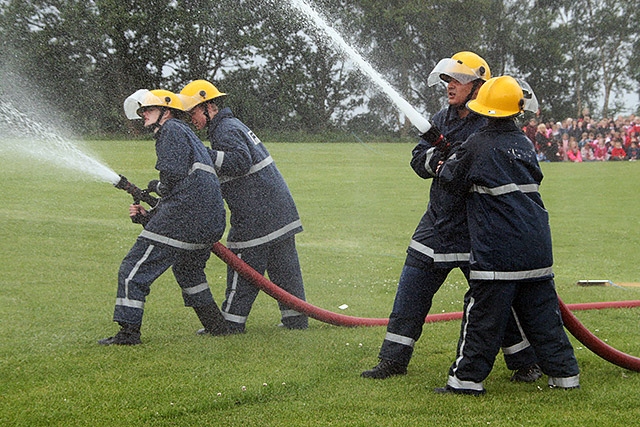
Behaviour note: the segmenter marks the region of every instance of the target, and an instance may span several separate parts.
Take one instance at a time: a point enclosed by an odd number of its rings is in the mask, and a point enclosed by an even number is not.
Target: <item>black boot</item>
[[[297,315],[299,316],[294,316],[283,318],[281,325],[287,329],[296,330],[303,330],[308,329],[308,317],[305,315]]]
[[[481,396],[487,393],[485,389],[480,390],[455,388],[448,385],[444,387],[434,389],[434,392],[440,394],[457,394],[466,395]]]
[[[365,371],[361,373],[361,377],[365,378],[380,379],[384,379],[388,378],[392,376],[401,375],[407,374],[407,366],[394,361],[390,360],[381,359],[378,365],[369,370]]]
[[[193,307],[193,308],[204,328],[196,332],[199,334],[207,334],[217,336],[230,334],[226,321],[215,302],[205,306]]]
[[[121,329],[114,336],[107,338],[99,340],[98,343],[105,346],[112,345],[134,345],[141,344],[140,333],[140,325],[129,324],[127,323],[119,323]]]
[[[530,366],[518,369],[511,377],[511,381],[518,382],[524,382],[528,383],[537,381],[543,374],[540,367],[536,364]]]

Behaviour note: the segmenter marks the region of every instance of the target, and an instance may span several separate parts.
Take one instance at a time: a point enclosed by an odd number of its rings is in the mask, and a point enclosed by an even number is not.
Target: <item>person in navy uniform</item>
[[[295,240],[295,235],[303,230],[294,200],[284,179],[263,143],[247,126],[234,116],[230,108],[224,106],[225,93],[221,93],[213,84],[205,80],[195,80],[186,85],[179,94],[191,116],[191,123],[199,130],[206,128],[211,146],[210,154],[221,183],[222,193],[230,212],[230,228],[227,238],[227,247],[261,275],[267,272],[271,281],[297,298],[305,301],[305,293]],[[226,296],[221,309],[232,333],[244,333],[249,313],[260,290],[228,266]],[[307,329],[308,317],[279,303],[281,315],[281,325],[289,329]]]
[[[463,51],[441,60],[429,74],[427,82],[429,86],[445,82],[449,106],[436,113],[431,119],[432,128],[424,134],[412,153],[411,165],[417,175],[425,179],[432,179],[428,206],[413,235],[407,251],[385,337],[379,353],[379,365],[361,373],[362,378],[383,379],[396,375],[406,374],[416,341],[421,336],[425,318],[430,310],[434,296],[454,268],[459,268],[468,279],[469,249],[469,240],[464,197],[445,191],[430,164],[445,158],[448,152],[486,124],[487,118],[465,109],[466,103],[476,97],[478,91],[485,81],[492,76],[486,60],[473,52]],[[516,372],[511,376],[514,381],[533,382],[541,376],[534,352],[513,318],[503,344],[503,351],[508,368]]]
[[[210,157],[205,147],[188,125],[175,117],[184,111],[181,101],[174,93],[164,90],[151,90],[141,89],[126,99],[124,106],[128,119],[143,119],[145,127],[154,132],[157,160],[155,168],[159,171],[159,180],[152,180],[149,184],[149,190],[161,196],[157,205],[148,211],[138,204],[130,205],[130,217],[145,226],[143,230],[121,264],[118,276],[118,288],[113,320],[120,325],[120,330],[114,336],[98,341],[103,345],[133,345],[141,343],[140,334],[145,302],[152,283],[170,267],[181,289],[185,306],[192,306],[205,329],[215,334],[225,334],[227,330],[225,322],[209,288],[204,270],[210,255],[211,246],[221,238],[226,227],[224,204],[219,183]]]
[[[487,125],[470,137],[439,166],[435,165],[440,181],[445,189],[465,197],[468,226],[471,244],[470,257],[469,289],[465,296],[462,325],[455,362],[450,367],[447,384],[435,392],[479,395],[485,393],[483,382],[490,372],[504,336],[510,314],[514,311],[537,356],[542,372],[548,376],[548,384],[553,387],[568,389],[579,387],[579,370],[572,346],[564,329],[553,277],[552,242],[548,215],[539,192],[539,186],[543,178],[533,145],[513,119],[522,112],[532,95],[530,89],[523,91],[521,83],[507,75],[487,80],[479,91],[477,98],[466,105],[469,110],[488,118]]]

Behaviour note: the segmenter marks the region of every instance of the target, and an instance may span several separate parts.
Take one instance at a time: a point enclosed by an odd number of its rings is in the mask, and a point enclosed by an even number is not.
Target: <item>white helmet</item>
[[[131,120],[141,119],[140,110],[141,108],[154,106],[166,108],[169,108],[180,111],[185,111],[182,102],[177,95],[169,91],[160,89],[154,90],[140,89],[125,99],[124,104],[124,109],[126,117]]]

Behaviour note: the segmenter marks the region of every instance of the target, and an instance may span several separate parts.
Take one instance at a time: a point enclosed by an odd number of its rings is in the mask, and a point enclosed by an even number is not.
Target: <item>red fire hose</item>
[[[635,357],[622,352],[608,345],[591,333],[576,317],[570,310],[570,306],[568,306],[558,297],[564,325],[574,337],[597,355],[606,360],[616,365],[633,371],[640,372],[640,358]],[[599,308],[623,308],[638,307],[640,301],[623,301],[619,302],[582,304],[583,309]]]
[[[290,294],[270,281],[247,264],[221,243],[217,241],[212,248],[212,252],[246,279],[250,281],[261,290],[290,308],[323,322],[338,326],[383,326],[388,324],[388,318],[366,318],[349,316],[331,312],[312,305]],[[640,307],[640,301],[630,301],[608,302],[573,304],[567,305],[559,298],[560,309],[565,326],[573,336],[598,356],[616,365],[633,371],[640,372],[640,358],[623,353],[605,343],[590,332],[573,314],[571,310],[583,310],[613,308],[625,308]],[[462,319],[462,312],[449,312],[451,313],[431,314],[425,318],[425,323]]]

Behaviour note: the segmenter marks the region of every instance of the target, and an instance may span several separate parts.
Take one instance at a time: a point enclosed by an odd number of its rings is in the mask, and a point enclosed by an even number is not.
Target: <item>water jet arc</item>
[[[304,0],[289,0],[290,5],[297,9],[314,25],[325,33],[339,49],[350,57],[358,68],[374,83],[383,91],[398,108],[420,132],[422,134],[427,132],[431,127],[430,122],[425,118],[398,93],[354,48],[352,48],[336,30],[327,24],[325,20]]]

